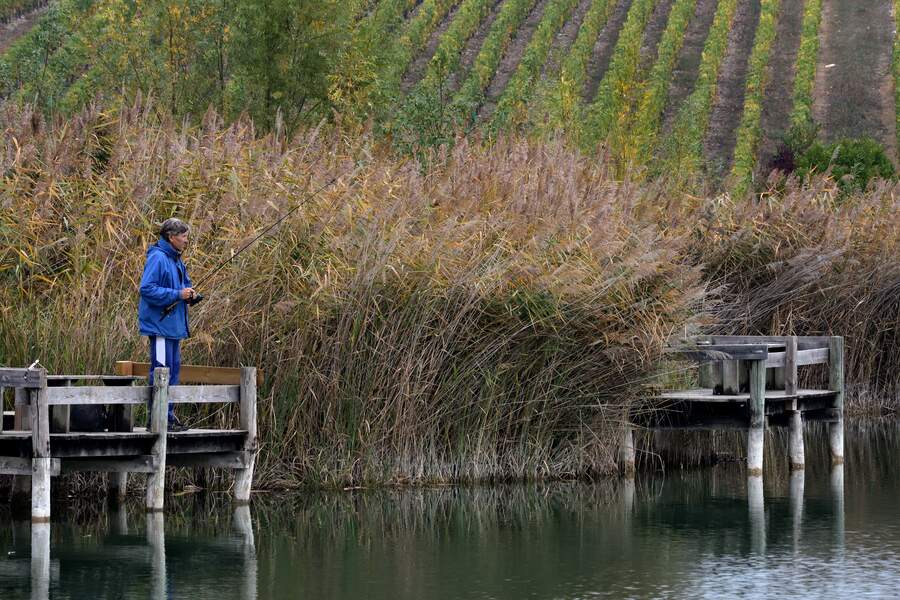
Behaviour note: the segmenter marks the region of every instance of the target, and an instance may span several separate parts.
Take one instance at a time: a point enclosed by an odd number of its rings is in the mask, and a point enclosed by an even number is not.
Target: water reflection
[[[0,598],[208,598],[217,600],[263,598],[342,598],[403,599],[433,598],[744,597],[891,597],[900,581],[900,525],[896,518],[896,499],[900,493],[900,434],[878,432],[867,451],[864,438],[850,430],[846,465],[830,469],[826,434],[810,441],[806,471],[769,470],[764,478],[747,478],[741,465],[587,484],[386,490],[368,492],[256,497],[253,511],[215,498],[174,498],[165,514],[145,514],[142,507],[125,505],[114,513],[69,511],[68,521],[46,526],[0,522]]]

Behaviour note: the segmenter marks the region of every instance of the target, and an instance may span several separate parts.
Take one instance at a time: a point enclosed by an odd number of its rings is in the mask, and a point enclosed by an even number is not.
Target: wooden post
[[[151,453],[156,459],[156,471],[150,474],[147,479],[146,496],[146,509],[150,512],[161,512],[164,507],[164,495],[168,406],[168,392],[169,372],[168,368],[161,367],[154,370],[154,379],[153,384],[150,429],[156,436]]]
[[[107,502],[110,507],[118,507],[124,505],[127,493],[128,471],[108,473],[107,494]],[[109,431],[131,432],[133,428],[133,414],[131,405],[118,405],[110,407],[112,419],[109,423]],[[126,363],[118,362],[116,368],[120,375],[130,375],[130,362]],[[123,384],[122,382],[104,381],[104,385],[124,385],[131,386],[134,382],[127,381]],[[124,374],[124,364],[129,367],[128,372]]]
[[[798,340],[796,336],[791,336],[786,339],[785,365],[784,372],[784,388],[786,395],[796,395],[798,391],[798,376],[797,365]]]
[[[762,477],[765,421],[765,390],[766,378],[764,361],[755,360],[751,362],[750,377],[750,396],[748,404],[749,412],[749,422],[747,448],[747,472],[749,477]]]
[[[256,367],[241,367],[240,397],[240,427],[247,432],[244,449],[248,456],[247,468],[235,469],[234,499],[237,504],[244,504],[249,503],[256,455],[258,449],[257,436],[257,412]]]
[[[836,416],[836,421],[829,424],[829,443],[832,461],[832,465],[844,464],[844,439],[843,420],[844,398],[844,365],[843,361],[844,347],[843,338],[838,336],[830,337],[829,346],[829,389],[835,392],[833,406]]]
[[[32,465],[31,488],[31,517],[32,523],[47,523],[50,519],[50,490],[51,468],[49,417],[49,410],[47,394],[46,371],[42,370],[42,377],[43,381],[41,387],[33,389],[31,395]]]
[[[622,474],[628,479],[633,479],[635,475],[635,452],[633,430],[631,426],[627,424],[623,427],[619,448],[619,463]]]
[[[24,518],[28,513],[30,505],[31,479],[28,475],[18,475],[13,477],[13,482],[10,494],[10,502],[14,512]],[[14,388],[15,404],[14,408],[15,412],[13,429],[17,431],[27,431],[31,430],[30,403],[30,390],[25,388]]]
[[[713,389],[716,387],[716,383],[714,363],[710,362],[706,362],[699,365],[698,382],[700,388],[706,388]]]
[[[727,395],[736,395],[740,393],[740,361],[736,360],[726,360],[721,362],[722,374],[722,394]]]
[[[6,388],[0,385],[0,433],[2,433],[4,428],[4,423],[5,399],[5,394]]]

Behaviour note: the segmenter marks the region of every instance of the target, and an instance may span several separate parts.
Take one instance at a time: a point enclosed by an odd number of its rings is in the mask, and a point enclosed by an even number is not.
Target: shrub
[[[895,177],[895,170],[884,149],[878,142],[870,138],[844,139],[828,144],[815,142],[802,154],[797,162],[797,172],[806,178],[812,174],[829,172],[844,193],[855,190],[864,191],[872,180],[878,178],[887,179]]]

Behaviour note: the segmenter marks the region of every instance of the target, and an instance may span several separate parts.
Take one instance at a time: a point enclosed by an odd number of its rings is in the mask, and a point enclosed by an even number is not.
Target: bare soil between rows
[[[21,37],[27,33],[36,25],[38,20],[49,10],[49,4],[44,5],[27,14],[15,19],[0,27],[0,53],[4,52]]]
[[[485,100],[478,112],[478,121],[485,121],[491,117],[499,99],[519,65],[526,49],[542,19],[544,12],[549,0],[540,0],[533,5],[523,24],[519,26],[513,39],[506,49],[485,94]]]
[[[660,0],[655,7],[646,26],[642,43],[640,50],[640,70],[643,72],[650,68],[657,58],[659,44],[666,28],[674,0]]]
[[[562,60],[569,52],[576,40],[584,19],[592,4],[593,0],[580,0],[579,4],[574,9],[571,16],[556,35],[550,49],[547,61],[542,69],[541,78],[543,79],[552,74],[558,73]]]
[[[894,85],[891,72],[892,50],[895,27],[890,0],[823,0],[820,34],[820,46],[816,76],[813,111],[814,117],[821,127],[820,135],[829,141],[845,137],[856,138],[867,136],[874,138],[886,148],[890,157],[896,161],[897,154]]]
[[[758,151],[757,163],[763,173],[768,172],[769,164],[777,151],[779,144],[779,139],[790,126],[790,116],[793,105],[793,88],[796,71],[795,66],[800,46],[803,22],[804,2],[781,1],[774,40],[767,69],[767,84],[760,117],[762,137]]]
[[[736,132],[742,118],[745,96],[745,88],[749,59],[753,46],[761,9],[760,0],[742,0],[738,4],[729,33],[726,51],[717,80],[716,95],[709,120],[704,151],[710,175],[720,179],[731,165],[736,141]]]
[[[587,73],[583,95],[583,99],[587,104],[593,99],[609,65],[615,47],[631,6],[633,0],[619,0],[614,11],[599,34],[587,66]]]
[[[669,130],[676,114],[684,102],[692,92],[696,83],[702,58],[702,53],[718,4],[718,0],[697,0],[694,14],[685,32],[682,46],[672,73],[672,77],[668,90],[668,98],[662,120],[664,132]]]
[[[456,4],[444,17],[442,21],[436,29],[432,32],[424,49],[415,58],[410,64],[401,81],[401,92],[405,95],[417,83],[424,77],[426,70],[438,47],[441,39],[449,28],[459,8],[460,4]]]
[[[502,7],[503,0],[496,0],[490,13],[481,23],[475,32],[466,42],[461,53],[458,69],[448,77],[444,87],[448,94],[452,94],[456,92],[473,66],[488,34]]]

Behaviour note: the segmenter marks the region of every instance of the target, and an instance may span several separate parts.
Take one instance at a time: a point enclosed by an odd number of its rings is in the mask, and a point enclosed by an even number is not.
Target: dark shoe
[[[186,431],[190,428],[181,422],[176,418],[168,422],[167,431],[172,432],[181,432]]]

